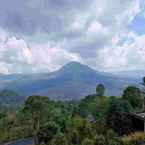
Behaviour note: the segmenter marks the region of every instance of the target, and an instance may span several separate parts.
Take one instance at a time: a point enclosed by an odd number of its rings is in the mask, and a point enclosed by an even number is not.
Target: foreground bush
[[[125,135],[122,139],[122,144],[125,145],[141,145],[145,144],[145,134],[141,132],[136,132],[136,133],[126,136]]]
[[[94,145],[94,141],[87,138],[83,140],[82,145]]]

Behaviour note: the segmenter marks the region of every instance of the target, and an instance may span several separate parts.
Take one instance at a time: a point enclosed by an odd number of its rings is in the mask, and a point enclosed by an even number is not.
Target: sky
[[[1,0],[0,9],[0,73],[8,74],[17,73],[30,73],[51,72],[56,70],[70,61],[76,61],[88,65],[97,70],[112,72],[132,70],[141,69],[145,69],[145,0],[12,0],[14,1],[6,0]]]

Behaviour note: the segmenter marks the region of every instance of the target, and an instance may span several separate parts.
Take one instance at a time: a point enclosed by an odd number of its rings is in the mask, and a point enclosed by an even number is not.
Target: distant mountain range
[[[42,95],[50,97],[52,99],[68,100],[73,99],[77,100],[85,96],[90,94],[94,94],[95,92],[96,85],[99,83],[103,83],[105,85],[106,89],[106,94],[109,95],[121,95],[122,92],[125,87],[129,85],[138,85],[140,77],[141,76],[133,78],[121,74],[117,74],[119,75],[102,72],[96,71],[85,65],[81,64],[77,62],[70,62],[57,71],[50,73],[28,74],[24,74],[0,75],[0,90],[6,89],[9,90],[16,92],[22,96],[37,95]]]
[[[137,79],[142,79],[145,75],[145,70],[131,70],[129,71],[124,71],[113,73],[114,75],[128,78]]]

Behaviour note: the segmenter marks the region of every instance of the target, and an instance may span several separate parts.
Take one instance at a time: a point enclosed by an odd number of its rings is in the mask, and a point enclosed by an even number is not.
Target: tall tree
[[[100,97],[104,95],[105,91],[105,86],[102,84],[98,84],[96,88],[96,92],[97,96],[101,96]]]
[[[143,87],[141,91],[142,91],[141,98],[142,96],[142,110],[145,111],[145,77],[143,77],[141,85],[142,83]]]
[[[106,125],[107,127],[112,129],[120,135],[127,134],[132,132],[132,122],[128,115],[127,115],[128,113],[131,109],[131,107],[129,103],[123,100],[113,97],[112,97],[110,101],[110,104],[107,112],[106,119]]]
[[[29,113],[31,117],[32,121],[32,126],[34,133],[35,144],[38,144],[37,134],[40,128],[40,122],[41,116],[44,112],[48,105],[49,99],[47,97],[37,96],[29,96],[24,105],[24,107],[23,111]]]
[[[141,90],[138,88],[134,86],[130,86],[128,87],[124,90],[122,98],[123,100],[127,100],[132,106],[134,109],[142,107],[141,106],[142,99],[141,94]]]
[[[59,131],[60,133],[59,126],[54,122],[51,121],[47,123],[44,128],[40,129],[40,131],[38,133],[38,138],[39,144],[50,144],[53,139],[58,133]]]

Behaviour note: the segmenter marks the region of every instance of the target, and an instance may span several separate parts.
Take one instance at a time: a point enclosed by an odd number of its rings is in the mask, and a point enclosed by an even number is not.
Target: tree
[[[133,110],[131,104],[126,100],[124,100],[113,96],[111,97],[110,98],[108,106],[107,113],[109,112],[113,112],[111,111],[115,112],[128,113],[132,111]]]
[[[7,122],[5,120],[7,116],[8,115],[4,112],[0,112],[0,129],[3,128],[4,130],[5,126],[5,122]]]
[[[142,108],[144,112],[145,110],[145,77],[143,77],[142,83],[140,84],[142,84],[144,88],[142,90],[142,95],[141,93],[142,97]]]
[[[142,100],[141,93],[140,89],[134,86],[130,86],[128,87],[124,90],[122,98],[123,100],[127,100],[132,106],[134,109],[139,108],[140,108],[142,103],[141,104]]]
[[[77,131],[79,135],[78,135],[80,140],[82,140],[87,136],[91,134],[91,128],[88,123],[88,121],[81,117],[77,116],[75,117],[73,117],[72,120],[72,125],[73,129],[77,130]]]
[[[72,145],[79,145],[81,141],[79,134],[80,133],[76,130],[78,129],[71,129],[71,131],[69,131],[69,143],[72,143]]]
[[[112,97],[110,101],[110,104],[107,112],[106,119],[106,125],[107,127],[112,129],[120,135],[122,135],[127,134],[132,132],[132,122],[130,118],[127,114],[130,110],[131,109],[130,105],[126,101]]]
[[[29,96],[24,105],[24,107],[23,111],[29,113],[32,119],[32,127],[34,132],[35,140],[35,144],[38,144],[37,134],[40,128],[40,121],[41,117],[48,105],[49,99],[47,97],[37,96]]]
[[[120,135],[129,134],[133,131],[132,126],[132,121],[130,117],[125,113],[117,112],[111,112],[107,114],[106,123],[107,127],[112,129]]]
[[[104,95],[105,91],[105,88],[103,84],[98,84],[96,88],[96,92],[97,96],[101,96],[100,97]]]
[[[118,138],[117,134],[112,130],[108,130],[106,134],[106,141],[107,143],[105,144],[110,145],[120,145],[120,140]]]
[[[50,143],[54,137],[58,132],[59,130],[59,126],[53,122],[48,122],[45,127],[39,130],[38,135],[38,141],[41,145],[43,143],[46,144],[50,144]]]
[[[6,117],[6,113],[4,112],[0,112],[0,120]]]
[[[145,87],[145,77],[143,77],[143,84]]]
[[[58,133],[53,139],[51,143],[51,145],[68,145],[68,142],[66,136],[62,133]]]

